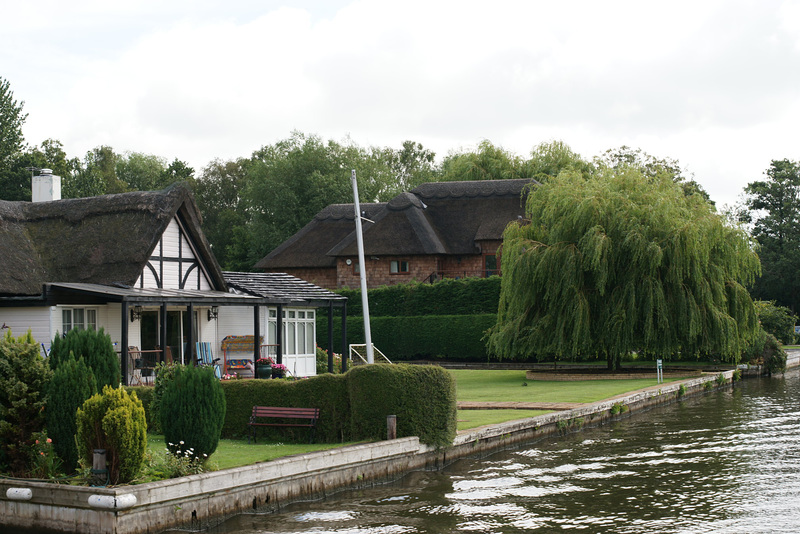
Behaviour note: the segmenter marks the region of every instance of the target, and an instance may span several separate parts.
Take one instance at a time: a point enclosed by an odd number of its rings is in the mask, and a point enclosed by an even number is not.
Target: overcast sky
[[[562,140],[587,159],[622,144],[640,148],[654,156],[678,159],[720,205],[734,203],[747,183],[761,178],[772,159],[800,159],[800,1],[596,1],[413,1],[135,0],[0,0],[0,71],[29,115],[23,131],[28,143],[37,144],[50,137],[62,141],[69,156],[82,158],[89,149],[108,144],[117,152],[137,151],[185,161],[199,170],[215,158],[234,159],[300,131],[342,141],[348,134],[356,144],[398,147],[406,139],[418,141],[441,156],[454,149],[474,148],[483,138],[525,157],[541,141]]]

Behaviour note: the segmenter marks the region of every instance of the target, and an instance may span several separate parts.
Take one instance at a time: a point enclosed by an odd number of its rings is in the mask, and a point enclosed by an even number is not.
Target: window
[[[81,330],[88,329],[97,331],[97,310],[93,308],[62,308],[62,335],[75,328]]]
[[[314,310],[283,309],[283,356],[315,355],[315,314]],[[274,310],[270,310],[268,324],[268,342],[274,344],[277,327],[277,314]]]
[[[488,277],[499,274],[498,263],[496,255],[484,255],[485,268],[485,272],[484,276]]]
[[[390,264],[390,272],[394,274],[409,273],[409,261],[403,261],[393,260]]]
[[[358,262],[354,262],[353,265],[353,273],[356,275],[360,275],[360,269],[359,264]]]

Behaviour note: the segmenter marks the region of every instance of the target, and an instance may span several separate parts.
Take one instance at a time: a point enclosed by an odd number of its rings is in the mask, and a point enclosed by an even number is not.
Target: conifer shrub
[[[114,349],[110,336],[101,327],[98,331],[87,329],[72,329],[63,338],[57,334],[52,342],[48,362],[51,369],[55,370],[59,365],[67,360],[71,351],[76,360],[82,357],[89,368],[93,371],[99,390],[108,385],[115,389],[120,383],[121,377],[119,359]]]
[[[80,358],[76,361],[71,352],[69,358],[58,366],[54,372],[48,388],[49,398],[45,413],[48,435],[52,439],[53,449],[62,462],[62,466],[67,473],[73,473],[78,465],[78,452],[75,438],[77,433],[76,417],[77,411],[84,403],[88,399],[97,393],[96,380],[91,370],[85,363],[84,359]]]
[[[152,395],[149,409],[148,422],[154,433],[162,433],[160,410],[164,393],[167,386],[174,378],[181,364],[159,362],[155,369],[154,388],[147,388],[152,390]]]
[[[147,424],[147,429],[148,433],[160,434],[160,423],[154,420],[155,416],[152,409],[152,405],[154,393],[154,387],[148,386],[124,386],[124,389],[129,393],[127,394],[135,393],[143,405],[145,412]]]
[[[143,406],[135,393],[128,394],[123,387],[113,388],[105,386],[100,394],[93,395],[78,409],[76,418],[77,428],[78,451],[84,465],[91,466],[93,449],[105,449],[110,484],[116,484],[130,482],[135,478],[143,466],[147,447],[146,426],[146,419]]]
[[[221,434],[226,412],[226,400],[220,381],[215,378],[213,367],[177,366],[173,378],[166,383],[159,410],[161,426],[168,447],[173,454],[182,455],[188,450],[196,460],[203,461],[216,450]]]
[[[34,434],[42,431],[45,425],[44,410],[47,400],[47,386],[52,374],[40,352],[39,345],[33,338],[30,331],[15,339],[9,329],[0,341],[0,471],[7,472],[14,476],[25,476],[33,462],[31,456],[35,442]]]
[[[421,442],[438,447],[443,447],[451,444],[456,434],[457,425],[456,408],[456,380],[443,368],[436,366],[422,366],[402,364],[374,364],[355,367],[345,375],[348,379],[348,390],[352,413],[351,419],[352,439],[384,439],[386,435],[386,419],[388,415],[397,415],[397,437],[418,436]]]

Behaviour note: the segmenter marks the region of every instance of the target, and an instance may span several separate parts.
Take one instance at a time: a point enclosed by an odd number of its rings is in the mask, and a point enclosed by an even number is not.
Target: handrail
[[[358,350],[363,348],[365,354],[366,350],[366,344],[349,344],[349,356],[350,361],[352,361],[354,365],[360,365],[367,364],[368,362],[364,355]],[[379,355],[389,364],[393,363],[373,344],[373,348],[374,354]],[[359,361],[353,358],[354,353],[358,357]]]

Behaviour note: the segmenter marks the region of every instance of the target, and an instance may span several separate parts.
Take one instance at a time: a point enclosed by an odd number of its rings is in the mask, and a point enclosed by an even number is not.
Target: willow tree
[[[699,194],[689,195],[667,175],[646,176],[634,167],[602,169],[590,180],[568,171],[534,189],[526,203],[527,220],[513,223],[505,230],[502,257],[503,276],[497,324],[488,332],[489,351],[503,358],[604,356],[610,368],[618,368],[623,354],[640,351],[661,356],[711,354],[736,362],[744,344],[759,328],[753,304],[745,286],[751,284],[761,268],[747,233],[726,223]]]

